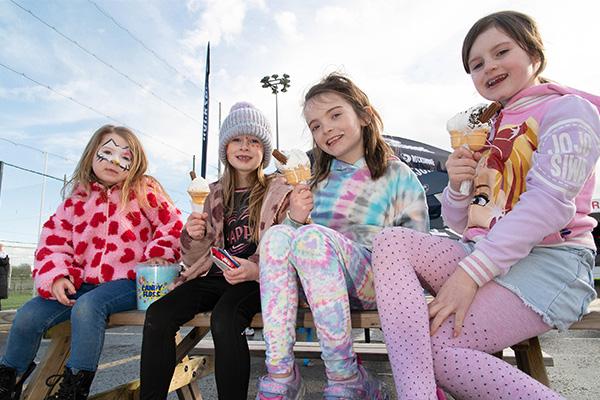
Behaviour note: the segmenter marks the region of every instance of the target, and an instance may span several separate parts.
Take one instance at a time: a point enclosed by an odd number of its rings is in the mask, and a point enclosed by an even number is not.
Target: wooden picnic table
[[[170,387],[170,392],[175,391],[180,399],[203,399],[196,380],[213,372],[212,342],[204,340],[202,345],[197,346],[210,330],[210,313],[200,313],[183,326],[192,327],[186,335],[177,337],[176,357],[178,362]],[[62,372],[70,351],[70,325],[68,321],[49,330],[47,336],[51,341],[44,357],[34,372],[29,383],[23,393],[23,400],[42,400],[48,393],[48,388],[45,383],[48,377]],[[512,346],[517,366],[522,370],[543,383],[549,385],[543,356],[538,338],[534,337]],[[93,400],[126,399],[139,399],[139,379],[109,390],[89,397]],[[135,310],[111,315],[108,322],[108,327],[127,326],[144,326],[145,312]],[[351,315],[353,328],[371,329],[381,327],[377,311],[353,311]],[[596,300],[591,305],[589,314],[570,328],[572,330],[600,330],[600,300]],[[362,343],[356,345],[357,353],[364,357],[372,356],[379,359],[387,359],[387,351],[382,343]],[[314,328],[314,321],[309,309],[298,309],[297,327]],[[320,350],[317,344],[299,344],[295,348],[298,357],[305,357],[310,353],[319,354]],[[14,316],[15,311],[2,311],[0,315],[0,328],[9,326]],[[261,314],[257,314],[252,321],[251,328],[262,328],[263,324]],[[263,351],[263,347],[259,344],[252,349],[255,353]]]

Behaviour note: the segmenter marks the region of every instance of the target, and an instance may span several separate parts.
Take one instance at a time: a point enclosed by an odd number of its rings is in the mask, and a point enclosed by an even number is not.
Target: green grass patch
[[[15,293],[11,292],[8,299],[2,299],[1,304],[2,310],[17,309],[24,303],[32,298],[32,292],[25,292]]]

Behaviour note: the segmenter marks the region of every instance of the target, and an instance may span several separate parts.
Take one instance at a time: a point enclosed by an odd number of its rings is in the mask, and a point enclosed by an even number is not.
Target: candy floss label
[[[160,284],[155,282],[140,282],[141,290],[139,294],[141,298],[152,299],[156,299],[162,296],[168,292],[167,285],[163,283],[164,284]]]
[[[174,280],[178,276],[179,267],[157,267],[149,266],[147,267],[143,267],[136,270],[137,276],[137,301],[138,309],[145,310],[154,301],[160,298],[169,292],[169,286]]]

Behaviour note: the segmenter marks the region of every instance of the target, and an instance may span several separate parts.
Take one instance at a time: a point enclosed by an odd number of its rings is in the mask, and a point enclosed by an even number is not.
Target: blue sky
[[[537,18],[546,44],[549,61],[545,77],[600,95],[598,38],[600,6],[590,1],[549,2],[545,1],[399,1],[355,0],[335,1],[199,0],[177,1],[0,0],[0,62],[20,74],[0,66],[0,161],[43,172],[47,153],[47,174],[60,177],[71,174],[83,148],[93,131],[105,123],[126,124],[139,134],[150,159],[150,173],[160,180],[183,212],[190,210],[186,190],[193,154],[200,156],[201,129],[206,41],[211,40],[211,96],[208,179],[215,180],[217,175],[218,102],[222,104],[223,118],[235,101],[248,100],[263,110],[275,125],[274,96],[258,82],[264,75],[289,73],[292,84],[288,92],[279,96],[279,127],[281,148],[309,148],[311,140],[301,115],[301,95],[323,75],[334,70],[346,73],[363,88],[383,117],[386,133],[411,138],[449,149],[445,123],[454,113],[481,101],[461,66],[460,53],[461,41],[474,20],[488,13],[504,9],[517,9]],[[61,183],[42,177],[6,166],[0,196],[0,241],[37,242],[40,217],[44,221],[59,205]],[[54,90],[35,84],[20,73]],[[69,100],[66,95],[98,112]]]

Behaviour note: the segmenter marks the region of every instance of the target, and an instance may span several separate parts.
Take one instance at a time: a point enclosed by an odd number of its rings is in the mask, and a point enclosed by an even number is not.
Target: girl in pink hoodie
[[[71,193],[44,225],[34,261],[33,278],[38,295],[19,309],[12,324],[4,356],[0,360],[0,400],[19,398],[23,381],[35,366],[33,362],[43,335],[49,328],[67,320],[71,321],[71,353],[63,374],[54,384],[61,382],[58,391],[46,399],[86,399],[97,367],[103,344],[106,321],[110,314],[136,308],[135,265],[142,262],[157,264],[175,263],[180,259],[179,238],[182,226],[179,212],[156,180],[146,175],[147,160],[141,144],[133,132],[126,128],[106,125],[96,131],[87,145],[70,182]]]
[[[464,39],[462,55],[464,66],[479,93],[488,100],[500,102],[503,108],[494,118],[486,147],[479,153],[461,147],[452,153],[447,162],[449,184],[443,195],[443,216],[449,227],[464,234],[461,243],[401,228],[387,229],[375,238],[373,260],[377,301],[399,399],[436,399],[436,382],[456,398],[515,399],[558,399],[560,395],[491,354],[525,339],[542,334],[553,327],[565,329],[582,317],[595,295],[592,276],[595,248],[591,232],[596,222],[589,216],[594,185],[594,168],[600,152],[600,98],[551,83],[539,76],[546,64],[542,41],[534,21],[523,13],[508,11],[489,15],[477,21]],[[473,181],[471,193],[464,195],[458,190],[464,180]],[[428,306],[423,295],[423,286],[436,297]]]

